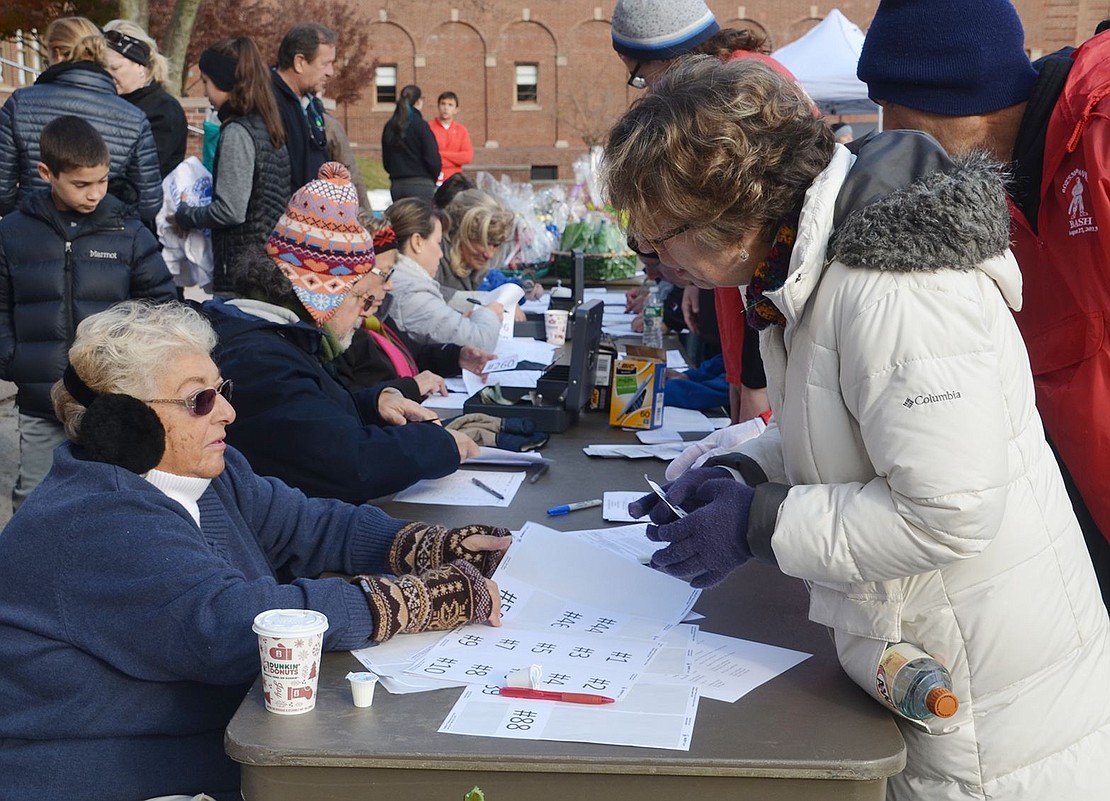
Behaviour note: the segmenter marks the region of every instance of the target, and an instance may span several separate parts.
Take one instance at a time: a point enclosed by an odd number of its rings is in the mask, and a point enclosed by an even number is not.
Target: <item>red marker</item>
[[[615,698],[592,694],[555,692],[516,687],[502,687],[499,691],[500,695],[505,697],[544,700],[562,701],[563,702],[596,705],[614,703]]]

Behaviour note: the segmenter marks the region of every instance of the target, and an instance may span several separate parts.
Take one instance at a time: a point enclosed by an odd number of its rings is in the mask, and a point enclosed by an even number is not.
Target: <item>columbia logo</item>
[[[921,394],[908,398],[903,402],[903,406],[907,408],[912,408],[916,406],[938,403],[960,399],[962,396],[958,390],[951,390],[933,394]]]
[[[90,249],[88,256],[92,258],[119,260],[118,252],[113,252],[101,251]]]

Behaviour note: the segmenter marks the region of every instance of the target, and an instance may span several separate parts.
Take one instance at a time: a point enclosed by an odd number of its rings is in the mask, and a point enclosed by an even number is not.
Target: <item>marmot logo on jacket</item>
[[[957,390],[945,391],[939,394],[920,394],[912,397],[908,397],[902,404],[907,408],[912,408],[916,406],[955,400],[962,398],[961,393]]]
[[[118,252],[111,252],[95,250],[96,249],[89,249],[88,256],[92,258],[119,260]]]

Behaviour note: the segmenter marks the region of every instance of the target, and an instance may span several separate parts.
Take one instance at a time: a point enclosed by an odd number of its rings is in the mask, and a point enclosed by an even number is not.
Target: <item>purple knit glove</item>
[[[683,519],[666,525],[648,527],[647,536],[652,541],[672,543],[654,554],[650,566],[667,574],[689,582],[695,588],[711,587],[721,582],[732,570],[748,561],[752,556],[747,540],[748,517],[754,493],[754,488],[731,478],[712,478],[698,486],[693,499],[698,508]]]
[[[687,511],[692,511],[702,504],[683,505],[693,499],[698,488],[708,480],[726,478],[733,480],[728,470],[722,467],[696,468],[688,471],[674,481],[661,486],[671,502]],[[678,519],[672,510],[656,494],[650,493],[629,504],[628,509],[630,515],[636,518],[649,514],[652,522],[658,525],[671,523]]]

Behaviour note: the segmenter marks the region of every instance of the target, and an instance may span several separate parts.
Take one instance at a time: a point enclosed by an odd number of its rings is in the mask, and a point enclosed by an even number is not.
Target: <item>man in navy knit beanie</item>
[[[984,149],[1010,168],[1011,244],[1023,275],[1023,308],[1015,315],[1029,354],[1039,412],[1058,459],[1101,586],[1104,602],[1110,607],[1110,496],[1110,392],[1110,337],[1102,333],[1110,314],[1110,166],[1105,154],[1110,152],[1110,32],[1099,32],[1078,48],[1066,48],[1030,64],[1024,48],[1024,34],[1018,14],[1009,0],[882,0],[871,23],[858,65],[858,75],[883,109],[884,127],[918,129],[933,135],[951,154]]]

